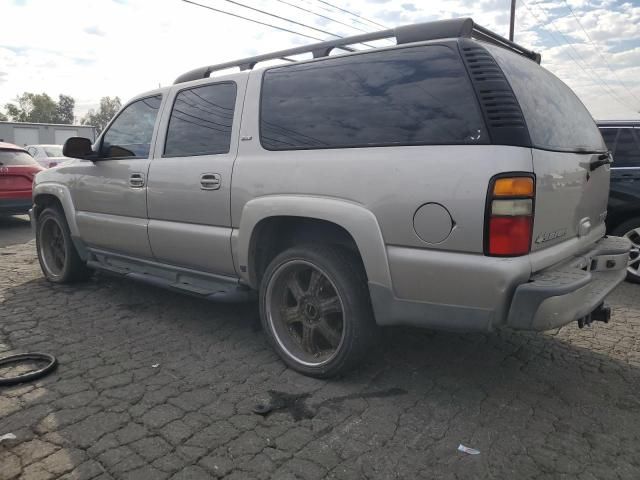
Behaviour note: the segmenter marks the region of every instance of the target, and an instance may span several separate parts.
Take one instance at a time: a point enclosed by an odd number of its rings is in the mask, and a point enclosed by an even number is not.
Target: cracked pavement
[[[285,368],[267,344],[259,328],[256,305],[216,304],[100,274],[88,282],[71,286],[54,286],[43,280],[32,243],[0,248],[0,356],[27,351],[43,351],[57,355],[60,365],[54,373],[33,383],[0,388],[0,435],[11,432],[18,438],[0,443],[0,479],[253,479],[375,479],[560,478],[637,480],[640,476],[640,285],[623,284],[608,298],[613,310],[612,322],[580,330],[574,325],[545,334],[502,331],[489,334],[450,334],[403,328],[388,330],[381,344],[357,371],[330,381],[309,379]],[[456,451],[460,443],[481,451],[473,456]],[[269,406],[270,412],[253,413],[257,405]]]

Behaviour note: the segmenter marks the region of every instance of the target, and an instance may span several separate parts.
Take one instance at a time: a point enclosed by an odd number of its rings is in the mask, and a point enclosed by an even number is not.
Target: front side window
[[[236,83],[220,83],[184,90],[178,93],[175,100],[170,118],[165,145],[164,156],[187,156],[229,153],[236,95]]]
[[[45,153],[47,157],[61,157],[62,155],[62,147],[58,146],[46,146],[48,147],[43,147]]]
[[[623,128],[620,131],[616,144],[614,155],[614,167],[640,167],[640,147],[638,135],[638,132],[631,128]]]
[[[261,142],[265,149],[278,150],[433,144],[486,144],[489,140],[476,99],[466,72],[457,51],[443,44],[419,47],[410,47],[323,60],[304,64],[273,68],[265,72],[262,87],[260,129]]]
[[[101,156],[109,158],[127,158],[136,157],[145,158],[149,156],[151,140],[157,116],[161,102],[161,96],[157,95],[136,101],[127,106],[117,117],[103,137],[101,151]]]
[[[602,152],[606,150],[602,137],[590,113],[570,88],[555,76],[536,63],[524,57],[497,46],[486,45],[505,74],[518,100],[527,124],[533,146],[541,149],[572,152]]]

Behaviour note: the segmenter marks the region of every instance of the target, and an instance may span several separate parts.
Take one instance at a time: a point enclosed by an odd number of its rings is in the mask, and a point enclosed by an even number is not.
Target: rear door
[[[231,175],[237,152],[237,139],[246,80],[246,75],[230,80],[220,79],[186,87],[181,84],[173,88],[168,100],[173,106],[166,108],[157,145],[157,153],[151,163],[147,195],[149,222],[149,241],[155,258],[165,263],[223,275],[235,275],[231,252],[231,228],[230,209]]]
[[[632,211],[636,211],[640,205],[640,129],[629,127],[617,129],[617,137],[613,149],[614,162],[612,166],[611,181],[611,192],[610,199],[611,207],[620,212],[627,210]]]
[[[498,47],[488,47],[505,73],[521,106],[531,138],[533,167],[536,178],[535,218],[532,239],[532,252],[580,237],[585,239],[581,242],[574,242],[576,251],[585,247],[584,242],[594,240],[604,234],[610,175],[610,168],[606,161],[607,148],[591,115],[570,88],[552,74],[534,62]]]

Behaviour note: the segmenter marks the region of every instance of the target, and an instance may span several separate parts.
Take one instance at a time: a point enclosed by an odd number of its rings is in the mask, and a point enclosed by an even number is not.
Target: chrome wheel
[[[629,239],[632,243],[632,247],[629,254],[629,261],[627,269],[628,273],[636,277],[640,278],[640,226],[626,233],[624,236]]]
[[[345,332],[344,306],[336,287],[324,271],[311,263],[303,260],[291,260],[280,265],[272,275],[266,291],[266,308],[267,320],[277,342],[287,355],[297,362],[307,366],[319,366],[328,362],[336,356],[344,340]]]
[[[42,260],[49,274],[55,277],[61,276],[64,269],[66,258],[65,240],[62,229],[58,222],[53,217],[46,217],[40,227],[40,239],[39,246]]]

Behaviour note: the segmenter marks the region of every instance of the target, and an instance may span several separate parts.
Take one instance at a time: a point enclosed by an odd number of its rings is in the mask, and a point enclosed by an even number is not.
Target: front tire
[[[346,371],[358,363],[370,349],[377,336],[377,329],[372,312],[365,274],[361,263],[355,255],[341,247],[325,245],[308,245],[291,248],[281,253],[267,267],[260,288],[260,309],[262,325],[273,347],[288,366],[305,375],[322,378],[330,377]]]
[[[73,243],[65,217],[59,209],[52,207],[48,207],[38,217],[36,231],[36,245],[39,262],[45,278],[52,283],[69,283],[84,280],[90,276],[91,272],[79,256]]]
[[[612,233],[616,236],[620,236],[628,238],[632,243],[627,270],[627,281],[635,283],[640,283],[640,217],[637,217],[625,222],[614,229]]]

